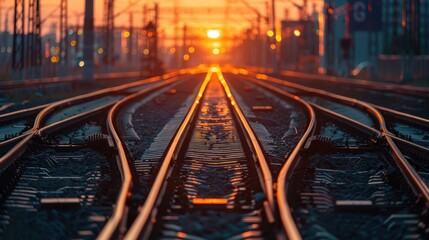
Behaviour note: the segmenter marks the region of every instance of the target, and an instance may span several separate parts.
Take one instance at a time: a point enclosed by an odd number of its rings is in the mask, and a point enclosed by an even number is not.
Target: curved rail
[[[273,185],[273,181],[270,169],[266,160],[262,149],[253,131],[241,110],[232,94],[230,89],[224,78],[220,69],[216,72],[221,83],[222,84],[231,104],[237,114],[239,119],[247,133],[249,137],[252,147],[256,154],[256,157],[260,166],[262,172],[262,176],[260,177],[261,183],[264,191],[267,196],[268,202],[270,206],[272,211],[274,210],[274,195],[272,185]]]
[[[298,229],[291,213],[289,205],[287,201],[287,186],[288,180],[298,160],[300,150],[303,148],[308,139],[313,133],[316,127],[316,120],[315,113],[312,107],[307,102],[303,100],[299,97],[291,94],[272,85],[249,78],[248,80],[254,83],[270,90],[281,96],[282,96],[297,102],[305,109],[307,110],[306,113],[309,118],[307,128],[303,135],[289,156],[286,160],[278,176],[277,181],[277,193],[276,197],[279,210],[279,214],[282,220],[282,226],[284,230],[287,235],[288,239],[302,239]]]
[[[308,87],[267,76],[263,74],[253,74],[255,78],[260,79],[258,80],[274,83],[317,95],[345,103],[346,105],[357,106],[372,114],[378,120],[379,128],[391,151],[393,158],[408,182],[411,186],[413,191],[417,196],[421,196],[425,200],[425,204],[429,207],[429,189],[420,176],[403,155],[395,144],[390,135],[391,135],[386,126],[386,123],[382,115],[375,107],[368,103],[362,101],[321,90]]]
[[[328,115],[333,118],[343,123],[348,124],[361,132],[365,133],[371,136],[375,136],[376,140],[382,138],[382,133],[376,129],[370,127],[355,120],[340,114],[318,105],[314,103],[309,103],[313,108],[319,110],[323,114]],[[392,135],[391,137],[394,142],[396,142],[396,145],[400,144],[402,147],[406,147],[413,150],[419,153],[427,159],[429,156],[429,149],[409,141]]]
[[[29,108],[11,112],[3,114],[0,115],[0,122],[5,122],[14,120],[18,118],[22,118],[27,116],[35,114],[40,111],[44,108],[45,108],[50,104],[45,104],[43,105],[37,106]]]
[[[134,82],[121,85],[104,89],[74,97],[52,103],[48,105],[40,111],[35,120],[33,127],[26,132],[30,134],[21,140],[15,147],[11,149],[4,155],[0,157],[0,166],[5,166],[10,161],[18,155],[24,147],[41,128],[44,120],[48,115],[57,109],[68,105],[75,104],[86,101],[91,99],[109,94],[116,93],[124,90],[159,81],[177,76],[181,74],[186,74],[191,71],[196,71],[193,69],[188,69],[180,73],[176,72],[141,80]]]
[[[38,79],[30,79],[17,82],[18,81],[9,81],[0,83],[0,89],[5,90],[17,88],[34,87],[38,87],[47,85],[60,84],[76,82],[80,81],[83,77],[79,75],[71,75],[73,76],[59,77],[54,77]],[[113,73],[95,74],[94,80],[99,81],[104,81],[111,80],[117,78],[117,79],[124,78],[135,78],[140,76],[140,72],[125,72],[123,73]]]
[[[120,169],[122,180],[122,184],[121,189],[116,202],[113,214],[97,238],[101,239],[111,239],[118,228],[123,218],[126,206],[126,201],[129,195],[129,191],[131,184],[132,177],[125,148],[121,140],[118,132],[115,126],[115,118],[120,110],[127,104],[131,101],[144,95],[176,82],[178,80],[174,78],[162,82],[162,83],[147,88],[143,90],[128,96],[124,98],[119,101],[110,109],[107,120],[108,130],[112,136],[115,144],[118,151],[119,156],[118,167]]]
[[[172,160],[176,157],[177,148],[181,143],[189,128],[189,124],[196,114],[196,110],[208,84],[210,80],[212,75],[212,71],[209,71],[206,76],[190,109],[184,119],[172,141],[169,146],[167,153],[165,155],[160,168],[150,191],[143,206],[140,211],[134,222],[128,231],[124,238],[125,239],[137,239],[141,233],[143,228],[146,224],[150,215],[155,207],[159,204],[159,196],[163,194],[165,190],[166,184],[165,180],[171,173],[170,169]]]
[[[367,80],[359,79],[354,79],[341,77],[331,76],[325,76],[317,74],[305,73],[301,72],[285,71],[281,71],[280,74],[285,77],[290,77],[294,78],[319,81],[323,81],[330,84],[342,85],[346,85],[350,86],[373,90],[384,91],[388,91],[396,93],[409,95],[414,96],[418,96],[429,97],[429,88],[427,87],[416,86],[408,85],[403,85],[386,82],[376,82]]]
[[[424,128],[429,128],[429,119],[427,119],[409,114],[384,107],[373,104],[372,104],[378,111],[383,112],[390,115],[394,116],[394,117],[408,122]]]
[[[422,197],[425,201],[426,206],[429,206],[429,189],[422,179],[408,161],[402,154],[392,139],[391,134],[388,130],[382,114],[372,105],[358,100],[334,94],[321,90],[311,88],[269,77],[265,75],[255,74],[254,77],[260,80],[278,84],[297,89],[301,91],[308,92],[315,94],[345,103],[348,105],[357,106],[364,109],[374,115],[378,122],[381,133],[388,145],[392,156],[396,164],[407,180],[411,187],[414,193],[418,197]],[[278,179],[279,189],[282,190],[280,186],[283,183],[280,179],[281,176],[286,181],[285,172],[281,172]],[[292,234],[296,233],[299,235],[293,235],[296,237],[300,236],[296,229],[290,227],[288,231],[292,230]],[[244,73],[244,71],[236,71],[236,73]],[[271,85],[270,89],[277,88]],[[291,233],[287,232],[289,237]],[[290,162],[288,158],[287,164]],[[282,198],[279,202],[283,200]],[[284,201],[286,201],[285,197]]]

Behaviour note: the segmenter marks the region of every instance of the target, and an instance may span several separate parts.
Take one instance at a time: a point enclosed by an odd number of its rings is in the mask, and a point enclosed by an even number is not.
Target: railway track
[[[116,194],[122,190],[128,192],[121,182],[126,182],[124,178],[124,170],[128,164],[121,162],[117,162],[114,142],[108,133],[106,123],[107,113],[117,100],[129,94],[149,93],[178,80],[172,77],[179,74],[172,74],[162,77],[157,77],[57,102],[43,108],[34,110],[33,116],[37,113],[33,127],[25,133],[14,138],[19,143],[7,151],[0,159],[1,197],[0,238],[44,238],[48,236],[56,238],[95,238],[101,232],[107,232],[103,229],[112,227],[111,221],[117,214],[118,204],[123,199]],[[30,116],[25,110],[5,115],[4,122]],[[26,218],[31,213],[34,217]]]
[[[18,150],[28,142],[34,134],[36,134],[42,128],[56,122],[63,122],[63,120],[68,118],[72,119],[74,116],[97,109],[111,106],[114,102],[128,94],[149,86],[163,79],[167,79],[177,75],[180,73],[172,73],[159,77],[155,77],[113,87],[58,101],[53,103],[13,112],[0,115],[0,128],[2,129],[3,141],[0,140],[0,148],[4,153],[0,160],[0,165],[19,152]],[[14,144],[16,145],[11,150],[10,146]]]
[[[288,207],[280,210],[286,231],[289,237],[294,238],[318,236],[347,238],[354,235],[347,235],[350,230],[341,233],[341,229],[349,229],[350,225],[354,227],[354,234],[368,234],[360,237],[375,237],[378,231],[391,231],[392,238],[416,236],[425,237],[427,218],[426,214],[428,205],[427,186],[423,179],[427,172],[419,172],[417,161],[422,164],[424,159],[406,159],[394,143],[395,137],[390,134],[386,127],[383,116],[371,105],[341,97],[336,98],[331,95],[316,91],[312,91],[313,96],[315,92],[320,96],[351,106],[358,106],[359,111],[365,110],[366,114],[370,116],[363,124],[311,102],[312,108],[317,109],[317,124],[309,127],[294,152],[289,156],[278,180],[278,201],[290,202]],[[259,76],[260,81],[251,81],[276,92],[281,95],[288,94],[277,86],[265,83],[268,78]],[[303,95],[303,87],[296,91],[295,85],[285,84],[272,80],[294,90],[294,92]],[[326,224],[326,220],[338,215],[340,220],[334,224]],[[402,144],[409,146],[413,144],[402,139]],[[369,226],[367,221],[374,221],[374,226]],[[353,210],[362,209],[362,215],[358,212]],[[375,172],[370,166],[380,170]],[[344,223],[344,228],[336,227]],[[391,226],[398,226],[394,230]],[[306,176],[303,181],[302,176]]]
[[[127,152],[133,181],[131,191],[131,196],[127,203],[128,209],[127,226],[129,227],[134,220],[138,212],[138,208],[143,204],[155,179],[157,170],[162,162],[162,157],[164,152],[186,114],[192,104],[204,77],[204,75],[197,74],[188,77],[167,86],[155,92],[144,98],[134,99],[130,99],[119,108],[116,115],[116,128],[124,146]]]
[[[303,238],[307,238],[315,235],[342,238],[386,238],[390,239],[405,238],[427,238],[427,203],[415,183],[410,183],[404,176],[396,163],[397,156],[388,149],[384,141],[373,139],[380,134],[376,132],[369,133],[364,127],[361,131],[350,129],[351,122],[337,121],[338,116],[317,106],[318,125],[314,135],[306,142],[300,160],[290,178],[287,192],[294,217]]]
[[[201,68],[194,69],[98,91],[46,105],[0,115],[0,154],[0,179],[2,188],[0,202],[0,238],[51,238],[203,239],[282,238],[284,234],[290,239],[311,238],[428,238],[429,178],[429,152],[427,142],[428,120],[384,107],[242,70],[234,69],[224,77],[219,67],[211,67],[205,77]]]
[[[244,81],[234,75],[226,74],[225,76],[233,91],[237,97],[236,98],[242,110],[256,134],[262,146],[274,179],[276,179],[281,169],[285,162],[285,157],[290,154],[305,131],[309,117],[306,110],[305,106],[302,101],[297,101],[291,94],[288,98],[280,97],[255,84]]]
[[[104,121],[100,122],[101,115],[90,118],[82,118],[75,127],[71,127],[54,133],[44,133],[42,137],[33,138],[26,146],[26,150],[1,172],[2,196],[0,209],[0,238],[8,239],[49,238],[95,238],[110,216],[120,181],[118,168],[113,153],[113,147],[105,130]],[[106,111],[100,114],[106,115]]]
[[[285,80],[311,87],[325,90],[334,93],[351,97],[399,111],[426,118],[429,118],[429,116],[424,110],[429,102],[429,88],[422,86],[416,86],[399,84],[395,84],[384,82],[371,81],[354,79],[344,79],[337,77],[324,76],[317,74],[296,73],[290,72],[285,72],[285,74],[281,74],[279,77]]]
[[[380,113],[386,126],[385,127],[385,133],[389,135],[396,142],[400,143],[401,146],[407,145],[412,147],[419,152],[419,157],[427,157],[429,151],[427,147],[429,136],[429,120],[376,105],[367,105],[363,104],[357,100],[344,97],[326,92],[297,85],[291,85],[296,88],[292,88],[287,84],[282,84],[282,88],[288,91],[298,95],[307,101],[313,104],[324,107],[330,110],[358,121],[370,127],[381,130],[381,126],[378,124],[377,117],[373,112]]]
[[[136,219],[125,237],[126,239],[175,237],[176,238],[228,238],[232,239],[246,237],[274,237],[273,224],[275,220],[272,211],[273,203],[272,186],[270,172],[255,137],[237,104],[219,69],[215,67],[207,75],[189,111],[165,153],[162,163],[150,192]],[[251,148],[254,156],[246,155]]]
[[[154,100],[156,106],[151,106],[159,108],[158,104],[160,100],[155,97],[166,91],[165,88],[173,87],[178,84],[176,79],[163,82],[161,86],[157,88],[153,94],[147,95],[153,92],[146,89],[129,96],[116,103],[109,112],[108,125],[109,131],[113,137],[116,146],[118,150],[119,160],[123,166],[122,173],[123,182],[114,215],[104,229],[100,234],[100,238],[105,239],[124,234],[126,228],[134,221],[135,215],[132,211],[137,211],[135,204],[142,204],[151,186],[151,172],[147,169],[153,167],[151,161],[145,163],[144,158],[141,154],[142,148],[147,147],[147,144],[151,142],[150,131],[141,122],[137,122],[134,129],[134,117],[139,118],[140,113],[136,116],[132,113],[142,106],[146,109],[151,107],[147,103]],[[158,122],[151,122],[152,127],[157,128],[162,128],[162,124],[157,121],[166,121],[169,116],[165,116],[158,119],[152,119]],[[125,229],[119,229],[122,222],[126,225]],[[138,127],[143,128],[143,132],[139,131]],[[159,113],[160,109],[153,109]],[[134,143],[139,145],[133,148]],[[152,159],[153,165],[157,163]],[[142,139],[147,137],[142,144]],[[128,200],[130,193],[132,194],[130,199]],[[143,136],[148,133],[150,136]],[[180,99],[171,99],[175,101]],[[146,117],[151,118],[147,114]],[[133,188],[130,187],[133,183]]]

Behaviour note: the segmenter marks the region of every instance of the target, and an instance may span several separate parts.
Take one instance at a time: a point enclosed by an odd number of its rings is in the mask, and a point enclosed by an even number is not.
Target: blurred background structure
[[[395,82],[422,82],[427,84],[429,80],[429,2],[425,0],[251,0],[202,1],[198,3],[184,0],[157,1],[139,0],[128,1],[102,0],[53,1],[49,0],[0,0],[0,81],[79,75],[88,70],[97,73],[126,72],[137,71],[144,75],[154,75],[170,69],[179,69],[198,64],[215,62],[258,67],[260,70],[276,72],[286,70]],[[93,10],[87,8],[90,1],[93,5]]]

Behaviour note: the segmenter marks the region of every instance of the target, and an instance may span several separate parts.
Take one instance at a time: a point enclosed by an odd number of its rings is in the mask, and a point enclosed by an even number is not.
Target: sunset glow
[[[220,31],[218,30],[211,29],[207,31],[207,36],[211,39],[218,39],[220,36]]]

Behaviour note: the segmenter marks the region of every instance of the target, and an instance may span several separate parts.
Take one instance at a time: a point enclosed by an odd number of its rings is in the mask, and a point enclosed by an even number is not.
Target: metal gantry
[[[113,65],[115,61],[114,54],[114,0],[105,0],[104,5],[104,11],[105,19],[104,17],[105,35],[105,42],[103,54],[103,63],[106,65]]]
[[[68,63],[68,10],[68,4],[67,0],[61,0],[60,7],[60,28],[59,32],[60,40],[60,51],[59,53],[60,63],[61,73],[66,74]]]
[[[41,34],[41,28],[40,5],[40,0],[29,0],[28,21],[28,39],[25,63],[26,67],[29,67],[29,71],[27,77],[36,77],[34,78],[40,77],[40,68],[42,64],[42,57]]]
[[[24,67],[24,56],[25,39],[24,35],[25,27],[25,0],[15,0],[14,11],[14,23],[13,42],[12,65],[12,69],[17,71],[21,74]],[[22,79],[22,75],[18,77]]]

